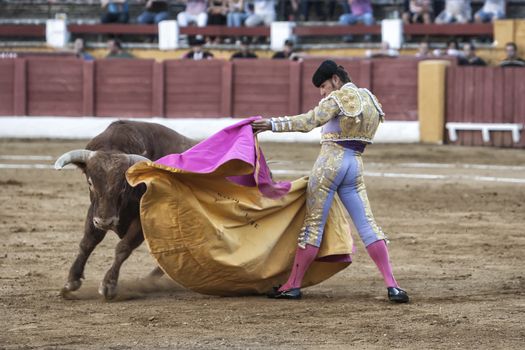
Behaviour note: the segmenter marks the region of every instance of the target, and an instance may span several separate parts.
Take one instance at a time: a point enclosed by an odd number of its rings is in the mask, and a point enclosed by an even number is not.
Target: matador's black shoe
[[[276,299],[284,299],[297,300],[302,298],[302,293],[300,289],[301,288],[292,288],[288,290],[283,291],[279,291],[279,287],[273,287],[271,291],[267,293],[267,297],[269,298]]]
[[[407,293],[407,292],[400,288],[394,287],[389,287],[387,288],[388,292],[388,299],[392,302],[401,303],[405,303],[409,302],[409,297]]]

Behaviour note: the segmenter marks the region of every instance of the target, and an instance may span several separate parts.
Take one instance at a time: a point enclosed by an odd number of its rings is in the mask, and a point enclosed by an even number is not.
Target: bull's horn
[[[96,152],[92,151],[83,149],[73,150],[66,153],[60,156],[56,161],[54,166],[56,170],[60,170],[65,166],[71,163],[84,163]]]
[[[135,154],[130,154],[128,155],[127,155],[130,160],[133,164],[144,161],[151,162],[151,160],[143,156]]]

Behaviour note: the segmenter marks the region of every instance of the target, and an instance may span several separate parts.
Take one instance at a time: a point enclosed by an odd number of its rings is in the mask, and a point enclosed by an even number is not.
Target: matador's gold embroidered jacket
[[[277,132],[288,132],[292,131],[303,132],[308,132],[317,127],[323,125],[321,142],[330,141],[337,141],[358,140],[370,144],[377,130],[379,123],[383,121],[384,115],[380,104],[375,96],[368,90],[364,88],[359,88],[352,83],[346,83],[341,89],[334,91],[320,101],[318,106],[306,113],[294,116],[290,116],[271,118],[272,131]]]

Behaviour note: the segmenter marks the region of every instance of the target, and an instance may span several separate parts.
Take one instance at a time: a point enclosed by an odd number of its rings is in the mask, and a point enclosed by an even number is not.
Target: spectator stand
[[[155,44],[151,44],[145,39],[158,34],[158,28],[154,25],[141,25],[134,23],[122,25],[109,24],[105,25],[99,23],[100,11],[100,0],[56,0],[52,2],[45,0],[25,0],[15,1],[7,0],[0,3],[2,15],[10,19],[0,20],[0,37],[5,38],[3,45],[8,48],[10,42],[16,42],[15,48],[23,47],[25,42],[27,47],[38,47],[43,50],[42,40],[45,39],[45,21],[58,13],[68,13],[68,28],[72,37],[83,37],[88,43],[88,48],[104,48],[107,37],[118,36],[122,38],[126,48],[141,51],[153,51],[137,57],[175,58],[180,56],[178,52],[169,53],[159,52]],[[344,55],[362,56],[365,49],[377,46],[379,41],[380,25],[366,26],[361,25],[341,26],[332,21],[323,22],[317,21],[295,23],[294,34],[300,47],[308,53],[326,52],[330,54],[336,50]],[[472,24],[429,25],[413,24],[404,26],[404,33],[410,36],[416,42],[429,38],[440,47],[447,38],[459,36],[462,41],[484,37],[492,38],[494,31],[492,24]],[[204,28],[190,27],[180,28],[181,35],[197,35],[226,37],[231,36],[248,36],[269,37],[270,27],[238,28],[230,28],[222,26],[209,26]],[[401,13],[403,0],[373,0],[374,9],[378,18],[396,17],[396,12]],[[358,42],[350,44],[341,43],[341,36],[350,33],[357,35],[371,34],[375,36],[374,44]],[[499,59],[499,54],[490,49],[488,45],[478,45],[480,55],[492,63]],[[518,6],[519,1],[509,0],[508,4],[510,17],[525,13],[525,5]],[[130,0],[130,17],[133,22],[143,8],[143,2]],[[235,47],[226,45],[210,47],[215,51],[226,52],[224,56],[219,53],[218,57],[227,57]],[[178,1],[170,1],[171,18],[175,18],[177,12],[183,9],[183,4]],[[409,43],[401,50],[401,54],[413,55],[415,46]],[[256,48],[260,57],[267,57],[264,52],[269,47],[260,45]],[[482,5],[483,0],[473,0],[473,13]]]
[[[304,55],[320,56],[339,56],[362,57],[367,49],[377,48],[378,43],[356,43],[350,44],[327,41],[326,38],[335,37],[348,33],[359,35],[365,33],[373,33],[379,36],[380,26],[367,27],[358,25],[349,27],[343,26],[295,26],[294,33],[300,43],[297,47]],[[144,35],[157,35],[157,26],[153,25],[99,24],[94,25],[84,24],[72,24],[68,26],[72,37],[104,37],[117,36],[121,37],[125,48],[133,53],[137,58],[154,58],[158,60],[174,58],[180,58],[189,48],[184,44],[178,50],[162,51],[158,49],[158,45],[153,43],[133,42],[132,38]],[[21,32],[20,27],[9,25],[0,25],[0,36],[22,35],[35,36],[32,41],[21,42],[13,41],[5,41],[2,46],[4,51],[43,51],[60,53],[69,49],[54,50],[45,45],[45,27],[40,25],[26,25]],[[181,34],[191,35],[246,36],[270,36],[270,27],[236,28],[209,26],[204,28],[192,27],[181,28]],[[462,35],[475,38],[478,28],[470,28],[465,25],[443,25],[438,28],[430,27],[425,31],[420,30],[419,25],[413,29],[421,38],[433,35],[437,35],[434,29],[441,30],[440,34],[445,38],[463,28],[468,29]],[[502,57],[503,53],[489,44],[477,45],[479,55],[489,63],[497,63]],[[88,51],[96,57],[101,58],[105,56],[106,50],[106,41],[87,40]],[[237,46],[233,45],[215,45],[209,47],[217,58],[228,59]],[[260,58],[271,57],[272,53],[267,45],[256,45],[252,47]],[[415,55],[417,44],[404,44],[400,51],[400,55]],[[491,24],[484,24],[478,27],[485,33],[492,29]],[[445,43],[433,42],[433,48],[444,48]],[[412,30],[411,26],[406,26],[406,30]],[[310,38],[310,44],[304,38]]]
[[[54,18],[56,14],[63,13],[67,14],[69,25],[99,24],[100,20],[101,9],[99,0],[56,0],[52,1],[44,0],[5,0],[0,3],[0,12],[4,18],[0,20],[0,24],[45,24],[46,19]],[[315,16],[315,6],[311,6],[310,11],[311,15],[310,21],[304,22],[297,22],[298,28],[302,28],[304,34],[315,30],[306,27],[313,26],[328,35],[340,36],[344,29],[337,29],[337,18],[343,12],[340,3],[336,2],[337,6],[333,16],[327,21],[320,21]],[[399,17],[403,9],[403,0],[372,0],[375,18],[378,19]],[[514,0],[508,0],[508,17],[525,17],[525,7],[522,1]],[[406,28],[406,34],[418,36],[423,35],[435,36],[441,34],[438,27],[426,29],[417,26]],[[139,0],[130,0],[130,24],[134,25],[137,15],[143,10],[144,2]],[[177,13],[184,9],[184,3],[180,0],[169,0],[171,18],[175,19]],[[35,36],[42,32],[42,27],[32,28],[21,28],[21,37]],[[119,35],[150,35],[152,30],[144,29],[136,29],[125,33],[119,30]],[[474,35],[486,35],[488,31],[473,27],[465,32],[465,36]],[[473,13],[482,6],[484,0],[472,0]],[[107,30],[102,30],[96,27],[92,27],[92,32],[99,34],[114,34]],[[456,35],[460,34],[454,27],[442,35]],[[6,27],[1,30],[2,34],[10,33],[11,36],[15,34],[12,29]],[[377,28],[370,28],[372,34],[378,33]],[[84,30],[81,35],[88,35],[90,31]],[[315,35],[315,40],[319,40],[323,35]],[[367,30],[355,29],[359,32],[363,33]],[[313,35],[301,35],[306,39]],[[210,31],[216,32],[221,30],[217,28]],[[277,6],[279,9],[279,0]]]

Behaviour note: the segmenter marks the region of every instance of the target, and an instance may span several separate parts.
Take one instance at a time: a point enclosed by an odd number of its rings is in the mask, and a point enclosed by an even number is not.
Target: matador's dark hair
[[[341,80],[343,84],[345,84],[352,81],[349,75],[346,71],[343,66],[339,65],[337,67],[336,73],[335,73]]]
[[[332,60],[324,60],[314,74],[312,78],[312,82],[316,87],[320,87],[325,81],[331,79],[332,75],[337,75],[343,83],[347,83],[351,81],[351,80],[348,74],[342,66],[338,65]]]

